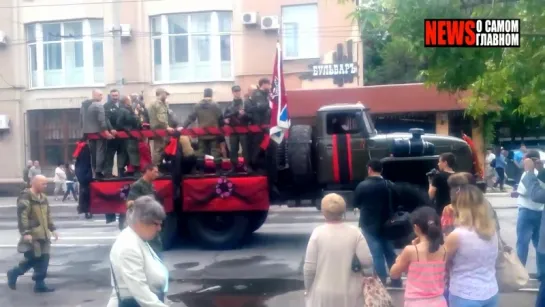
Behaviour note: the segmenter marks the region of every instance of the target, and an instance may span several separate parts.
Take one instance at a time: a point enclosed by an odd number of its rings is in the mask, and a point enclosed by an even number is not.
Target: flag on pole
[[[288,103],[285,86],[284,87],[283,64],[280,42],[277,42],[276,51],[270,95],[271,118],[270,125],[270,138],[277,143],[281,143],[286,132],[290,126],[290,120],[288,110]]]

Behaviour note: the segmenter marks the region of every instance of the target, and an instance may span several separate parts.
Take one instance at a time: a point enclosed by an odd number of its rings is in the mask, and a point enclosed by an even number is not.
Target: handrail
[[[114,138],[121,139],[135,138],[138,139],[146,138],[167,137],[169,136],[176,137],[183,135],[194,137],[205,136],[205,135],[228,136],[234,134],[265,133],[269,131],[269,125],[230,126],[225,126],[219,127],[199,127],[182,129],[184,128],[178,128],[171,132],[169,132],[165,129],[147,130],[119,130]],[[89,140],[104,139],[108,138],[106,132],[100,133],[88,133],[83,136]]]

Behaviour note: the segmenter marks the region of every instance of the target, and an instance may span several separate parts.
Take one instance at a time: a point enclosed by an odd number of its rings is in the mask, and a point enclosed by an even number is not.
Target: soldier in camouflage
[[[127,96],[122,98],[122,103],[120,108],[116,126],[120,129],[127,131],[141,129],[142,127],[140,119],[136,113],[132,106],[131,98]],[[128,158],[129,163],[134,167],[135,173],[129,175],[137,175],[140,165],[140,157],[138,145],[138,139],[130,138],[126,140],[126,154]]]
[[[153,165],[149,165],[145,167],[145,171],[142,177],[131,185],[127,199],[127,211],[129,212],[132,205],[135,200],[140,197],[145,196],[152,196],[156,199],[156,192],[153,186],[153,181],[158,178],[159,172],[157,166]],[[148,242],[150,245],[159,256],[162,252],[162,243],[160,235],[157,235],[152,241]]]
[[[241,95],[241,90],[240,86],[233,86],[232,89],[233,97],[233,101],[226,110],[224,114],[224,123],[233,126],[248,126],[248,118],[244,110],[244,102]],[[243,134],[238,135],[234,134],[229,136],[230,160],[234,168],[238,162],[238,153],[240,148],[242,148],[242,154],[247,164],[249,160],[247,145],[247,136]]]
[[[222,112],[218,104],[212,100],[213,92],[209,87],[204,90],[204,99],[197,103],[193,111],[183,125],[183,128],[186,128],[197,120],[199,127],[203,128],[210,127],[219,127],[222,119]],[[217,136],[211,135],[206,135],[198,137],[198,145],[197,156],[211,155],[215,158],[219,158],[220,156],[218,148]]]
[[[34,292],[40,293],[51,292],[55,290],[47,286],[44,281],[46,277],[50,258],[51,238],[58,239],[55,226],[51,217],[49,204],[46,195],[44,194],[47,187],[47,178],[42,175],[37,175],[32,179],[30,188],[24,190],[17,199],[17,208],[18,226],[21,237],[18,246],[18,251],[24,254],[24,258],[18,265],[7,272],[7,279],[9,288],[15,290],[18,277],[25,274],[33,267],[34,271],[32,279],[35,281]]]
[[[169,126],[169,109],[166,101],[168,96],[171,95],[164,89],[160,88],[156,90],[156,95],[157,99],[149,108],[148,112],[150,124],[150,129],[154,130],[157,129],[166,129],[170,134],[175,130]],[[162,137],[158,137],[153,139],[153,145],[152,160],[153,164],[158,166],[161,164],[162,156],[165,147],[168,141],[168,138]]]

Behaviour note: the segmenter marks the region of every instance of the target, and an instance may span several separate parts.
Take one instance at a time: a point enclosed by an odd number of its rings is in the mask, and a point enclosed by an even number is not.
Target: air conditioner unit
[[[9,115],[1,114],[0,115],[0,131],[5,130],[9,130],[10,128],[10,120],[8,116]]]
[[[131,24],[121,24],[121,37],[124,38],[131,38],[132,34]]]
[[[278,16],[265,16],[261,18],[261,29],[266,31],[271,30],[278,30],[279,28],[279,20]]]
[[[257,24],[257,12],[246,12],[242,14],[242,24],[245,25],[253,25]]]
[[[1,31],[0,32],[0,46],[4,46],[7,45],[7,36],[5,32]]]

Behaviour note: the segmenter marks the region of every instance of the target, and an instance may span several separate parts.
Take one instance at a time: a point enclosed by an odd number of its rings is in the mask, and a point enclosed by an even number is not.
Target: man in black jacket
[[[135,112],[132,105],[131,98],[125,96],[122,100],[117,119],[116,127],[125,131],[140,130],[142,126],[140,119]],[[125,157],[135,170],[135,173],[129,175],[133,176],[139,176],[140,162],[140,157],[138,145],[139,140],[130,138],[132,139],[123,140],[125,141]],[[119,176],[123,176],[123,170],[121,165],[118,165],[119,170]],[[119,152],[118,154],[118,162],[119,160]]]
[[[354,206],[360,209],[360,226],[367,241],[373,260],[373,262],[376,273],[384,284],[388,276],[388,269],[395,263],[396,255],[393,244],[384,237],[383,230],[383,226],[390,216],[390,195],[393,184],[382,177],[382,163],[378,160],[370,160],[367,166],[368,176],[363,182],[359,183],[354,192]],[[394,287],[401,287],[401,280],[392,280],[390,284]]]
[[[126,140],[115,138],[107,141],[104,165],[104,177],[112,177],[115,155],[117,154],[117,167],[119,176],[123,176],[123,170],[126,164]],[[116,89],[111,89],[108,100],[104,105],[105,113],[107,119],[115,131],[123,128],[117,126],[117,120],[120,114],[120,110],[121,104],[119,91]]]
[[[259,88],[253,91],[250,97],[245,104],[245,113],[252,125],[266,125],[270,124],[270,120],[271,112],[269,102],[269,95],[271,84],[270,80],[266,78],[259,79]],[[249,150],[248,155],[250,160],[249,165],[257,166],[259,163],[258,159],[261,151],[260,145],[264,138],[264,134],[260,133],[256,133],[247,135],[247,141]]]

